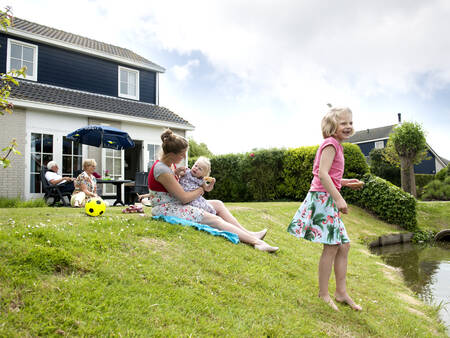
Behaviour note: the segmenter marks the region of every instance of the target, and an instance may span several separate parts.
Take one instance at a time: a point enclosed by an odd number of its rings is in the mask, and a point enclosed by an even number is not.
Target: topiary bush
[[[365,174],[362,179],[365,183],[363,189],[358,192],[359,197],[351,202],[371,211],[381,219],[393,224],[397,224],[408,230],[413,231],[417,229],[416,210],[416,199],[410,194],[405,192],[400,188],[389,182],[372,174]]]

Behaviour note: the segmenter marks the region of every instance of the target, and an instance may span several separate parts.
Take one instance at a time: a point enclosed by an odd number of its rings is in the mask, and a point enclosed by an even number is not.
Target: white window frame
[[[380,141],[376,141],[375,144],[375,149],[383,149],[384,147],[384,141],[382,140]]]
[[[139,100],[139,83],[140,85],[139,71],[134,69],[118,66],[118,96],[121,97],[130,99]],[[121,80],[120,75],[122,70],[125,71],[129,72],[136,73],[136,96],[121,93]]]
[[[7,72],[11,71],[11,66],[10,62],[11,56],[11,43],[13,43],[27,47],[32,48],[34,52],[33,53],[33,76],[26,76],[25,79],[33,81],[37,81],[38,61],[38,46],[21,41],[8,38],[7,55],[7,69],[6,67]]]
[[[148,158],[147,167],[147,171],[151,171],[150,170],[152,166],[159,158],[159,154],[161,147],[159,144],[155,144],[149,143],[147,145],[147,152]],[[153,158],[150,157],[150,148],[153,148]]]
[[[113,172],[111,176],[113,178],[111,179],[116,179],[123,180],[125,172],[124,168],[125,156],[124,150],[118,150],[119,151],[121,152],[121,171],[119,176],[118,174]],[[108,196],[112,196],[116,195],[116,187],[115,185],[107,184],[103,184],[103,195]],[[102,178],[106,177],[105,176],[106,164],[106,158],[107,158],[106,154],[107,150],[112,150],[114,149],[110,149],[102,148]],[[124,196],[124,188],[122,184],[121,186],[122,192],[122,196]],[[113,156],[113,159],[117,158],[119,157]],[[113,160],[113,165],[114,165],[114,161]]]

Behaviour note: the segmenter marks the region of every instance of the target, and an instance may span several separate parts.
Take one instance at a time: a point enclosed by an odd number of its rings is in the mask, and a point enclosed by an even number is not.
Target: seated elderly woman
[[[279,249],[276,247],[272,247],[262,240],[266,234],[265,230],[258,232],[251,232],[244,228],[232,215],[222,202],[217,200],[213,200],[209,201],[216,211],[216,216],[202,209],[187,204],[207,192],[212,190],[215,182],[214,179],[210,184],[206,184],[192,191],[186,192],[178,182],[177,177],[171,167],[179,163],[185,158],[188,147],[188,142],[182,137],[175,134],[168,128],[161,136],[163,153],[160,160],[156,161],[152,167],[149,174],[148,183],[150,192],[149,197],[152,207],[152,214],[155,216],[161,215],[172,216],[208,225],[219,230],[231,232],[237,234],[240,240],[245,243],[252,245],[257,249],[263,251],[274,252]]]
[[[87,159],[83,161],[83,172],[78,176],[74,182],[75,189],[72,195],[71,200],[71,205],[74,207],[80,207],[84,206],[87,200],[92,197],[98,197],[97,192],[97,185],[95,176],[93,174],[96,168],[96,161],[93,159]]]

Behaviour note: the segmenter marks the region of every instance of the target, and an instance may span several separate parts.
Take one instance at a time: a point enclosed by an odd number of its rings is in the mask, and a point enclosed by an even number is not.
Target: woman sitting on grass
[[[155,216],[161,215],[168,216],[172,216],[208,225],[219,230],[226,231],[237,234],[242,242],[252,245],[257,249],[262,251],[275,252],[279,248],[270,246],[262,240],[266,234],[266,230],[258,232],[251,232],[240,225],[221,201],[215,200],[208,201],[216,211],[216,216],[202,209],[186,204],[194,200],[213,189],[215,180],[196,189],[188,192],[184,191],[178,181],[178,177],[171,168],[182,161],[185,158],[188,147],[188,142],[182,137],[175,134],[168,128],[161,136],[163,153],[160,160],[156,161],[152,167],[149,174],[148,183],[150,192],[149,197],[152,207],[152,214]],[[177,171],[184,169],[180,167]]]
[[[83,161],[83,172],[78,176],[74,182],[75,189],[73,192],[71,199],[71,203],[72,207],[83,207],[88,199],[94,197],[98,197],[97,192],[97,182],[95,177],[93,174],[96,168],[96,161],[93,159],[87,159]]]

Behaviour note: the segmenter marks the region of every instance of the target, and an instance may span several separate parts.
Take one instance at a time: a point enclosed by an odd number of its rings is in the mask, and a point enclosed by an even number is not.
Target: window
[[[30,166],[30,193],[42,193],[41,181],[40,176],[40,171],[46,167],[47,163],[53,159],[53,135],[44,134],[36,133],[31,133],[31,146],[30,157],[31,161]]]
[[[124,151],[120,150],[108,149],[103,149],[104,159],[103,171],[102,178],[109,176],[113,180],[118,180],[123,178],[123,168],[122,164]],[[103,192],[106,194],[116,194],[116,186],[112,184],[105,184]]]
[[[37,81],[37,71],[38,49],[37,45],[33,45],[16,40],[8,39],[7,60],[7,71],[10,71],[14,69],[18,70],[25,66],[27,67],[26,74],[26,79],[30,80]]]
[[[376,141],[375,144],[375,149],[383,149],[384,147],[384,141]]]
[[[67,176],[74,177],[76,172],[82,170],[82,145],[69,139],[64,136],[63,138],[62,155],[63,153],[62,166],[62,175]]]
[[[129,98],[132,99],[139,100],[139,72],[135,70],[119,66],[119,97]]]
[[[149,172],[151,168],[158,158],[159,152],[161,147],[160,145],[148,144],[147,147],[149,155],[149,161],[147,167]]]

